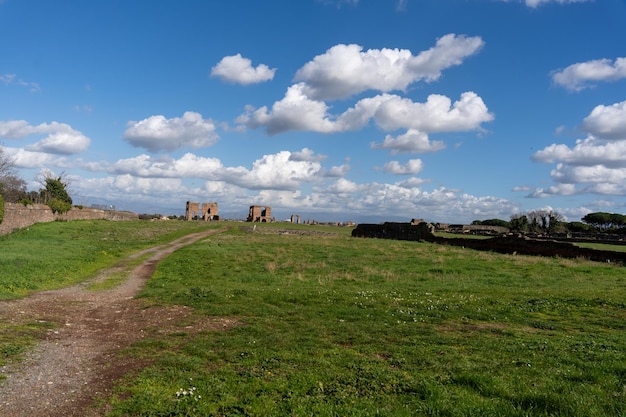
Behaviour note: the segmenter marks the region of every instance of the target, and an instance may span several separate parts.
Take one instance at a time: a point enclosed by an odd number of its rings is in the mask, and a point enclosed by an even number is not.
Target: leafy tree
[[[611,221],[611,214],[604,212],[596,212],[594,213],[590,213],[586,215],[582,218],[582,221],[593,226],[594,227],[599,230],[605,230],[609,228]]]
[[[511,227],[511,223],[505,220],[495,218],[493,219],[488,219],[481,222],[481,225],[505,227],[510,229]]]
[[[594,227],[599,231],[608,231],[614,229],[622,230],[626,225],[626,216],[617,213],[597,212],[593,212],[595,213],[590,213],[583,217],[582,221]]]
[[[64,213],[70,210],[73,202],[67,190],[69,182],[64,174],[56,176],[49,171],[43,171],[41,182],[46,187],[40,190],[40,195],[42,196],[44,204],[46,204],[56,213]]]
[[[524,214],[515,214],[510,217],[511,230],[512,230],[520,232],[524,232],[528,230],[528,217]]]
[[[594,228],[590,225],[582,222],[570,222],[565,225],[566,229],[570,232],[577,233],[586,233],[593,232]]]

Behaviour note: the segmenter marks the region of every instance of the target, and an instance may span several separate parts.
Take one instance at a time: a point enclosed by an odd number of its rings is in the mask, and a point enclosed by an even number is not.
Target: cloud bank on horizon
[[[626,7],[587,0],[546,0],[465,2],[463,18],[451,18],[443,1],[427,1],[431,16],[423,17],[422,5],[406,0],[390,5],[369,5],[357,0],[309,0],[298,3],[284,2],[274,10],[236,2],[218,6],[196,1],[150,8],[147,0],[102,11],[98,5],[89,6],[99,20],[95,23],[77,11],[55,17],[86,22],[84,26],[50,35],[45,28],[15,23],[26,10],[20,2],[9,0],[0,4],[0,23],[15,42],[0,49],[6,58],[0,66],[0,141],[25,179],[31,180],[41,168],[66,173],[72,182],[72,191],[83,204],[108,202],[140,212],[183,211],[185,201],[218,201],[222,212],[243,214],[251,204],[271,205],[278,214],[305,213],[320,220],[401,219],[421,217],[434,221],[468,222],[475,219],[502,218],[533,208],[554,208],[573,221],[592,211],[625,211],[626,187],[626,59],[620,46],[625,30],[618,25],[598,30],[575,24],[609,12],[626,17]],[[119,29],[121,34],[93,33],[82,40],[75,33],[92,25],[105,28],[113,21],[148,10],[147,15]],[[213,27],[203,24],[205,16],[221,16]],[[584,39],[588,47],[572,49],[569,44]],[[39,43],[19,35],[33,30]],[[80,56],[87,43],[95,47]],[[311,39],[312,27],[322,32]],[[31,7],[35,16],[47,12]],[[485,17],[486,10],[501,15]],[[138,36],[135,25],[146,32]]]

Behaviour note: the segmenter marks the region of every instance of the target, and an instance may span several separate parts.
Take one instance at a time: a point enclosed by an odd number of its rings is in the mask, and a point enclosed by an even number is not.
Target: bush
[[[4,213],[4,200],[1,194],[0,195],[0,225],[3,221]]]
[[[51,209],[54,213],[62,214],[67,212],[72,208],[72,204],[69,202],[64,201],[57,199],[50,199],[47,204]]]

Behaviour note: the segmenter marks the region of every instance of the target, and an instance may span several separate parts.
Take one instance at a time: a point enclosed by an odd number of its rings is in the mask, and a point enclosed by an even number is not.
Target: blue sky
[[[66,0],[0,0],[0,143],[32,190],[42,169],[68,177],[75,204],[107,204],[141,213],[181,214],[187,201],[218,202],[222,217],[245,218],[250,205],[270,205],[279,221],[299,213],[303,219],[357,221],[425,219],[436,222],[470,222],[476,219],[502,218],[535,209],[554,209],[573,222],[592,211],[626,212],[626,4],[621,0],[294,0],[256,1]]]

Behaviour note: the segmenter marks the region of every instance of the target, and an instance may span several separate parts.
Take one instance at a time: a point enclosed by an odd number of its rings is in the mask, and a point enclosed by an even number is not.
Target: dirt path
[[[93,400],[106,394],[119,378],[146,365],[119,358],[115,353],[152,332],[176,331],[176,324],[184,320],[194,324],[184,331],[225,328],[233,324],[227,320],[193,321],[191,310],[182,306],[166,307],[146,307],[145,303],[134,297],[154,271],[158,262],[176,250],[222,230],[213,230],[185,236],[177,240],[136,253],[113,268],[101,272],[98,276],[86,283],[60,290],[40,292],[21,300],[0,303],[0,320],[15,323],[30,322],[38,320],[56,323],[55,329],[48,332],[47,336],[20,364],[0,368],[0,372],[8,377],[0,383],[0,416],[6,417],[37,416],[43,417],[100,416],[102,411],[92,407]],[[126,271],[129,263],[143,256],[150,256],[130,271],[128,278],[123,284],[113,289],[104,291],[87,291],[88,284],[106,279],[112,274]]]

